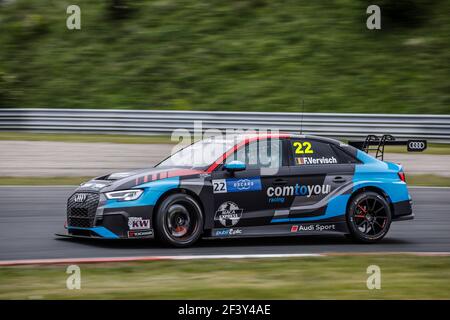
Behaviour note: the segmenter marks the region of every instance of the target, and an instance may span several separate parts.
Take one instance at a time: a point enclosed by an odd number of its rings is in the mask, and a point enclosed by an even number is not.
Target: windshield
[[[230,149],[237,143],[237,139],[225,139],[222,137],[212,137],[194,143],[180,150],[161,162],[157,167],[174,167],[197,168],[203,168],[208,167],[221,157],[226,152]]]

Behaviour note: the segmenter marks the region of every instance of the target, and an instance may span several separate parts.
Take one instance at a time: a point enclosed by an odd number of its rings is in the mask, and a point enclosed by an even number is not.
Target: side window
[[[237,150],[234,154],[226,158],[226,164],[234,160],[238,160],[246,163],[247,169],[272,168],[279,168],[282,164],[282,155],[281,140],[277,139],[266,139],[262,140],[258,140],[250,143],[245,146]]]
[[[354,163],[358,163],[360,162],[351,155],[336,146],[332,145],[333,150],[337,156],[338,158],[338,162],[340,163],[349,164]]]
[[[331,145],[327,143],[314,140],[304,139],[291,139],[291,147],[294,163],[295,166],[310,165],[333,164],[341,163],[339,159]]]

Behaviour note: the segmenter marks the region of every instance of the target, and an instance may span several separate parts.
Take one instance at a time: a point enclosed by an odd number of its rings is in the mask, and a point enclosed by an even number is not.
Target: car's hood
[[[166,167],[162,168],[154,167],[156,168],[151,168],[128,171],[117,172],[95,178],[80,185],[76,191],[97,192],[108,192],[118,190],[130,189],[142,184],[167,178],[191,175],[197,175],[205,172],[201,170],[189,169],[177,167]]]

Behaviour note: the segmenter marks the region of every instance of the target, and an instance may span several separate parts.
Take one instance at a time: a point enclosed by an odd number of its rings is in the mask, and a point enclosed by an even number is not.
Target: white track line
[[[178,256],[174,256],[170,258],[176,260],[201,259],[235,259],[258,258],[280,258],[303,257],[319,257],[323,255],[321,254],[304,253],[306,254],[246,254],[224,255],[210,255]]]
[[[259,258],[280,258],[303,257],[319,257],[323,255],[319,254],[308,254],[247,254],[225,255],[191,255],[169,256],[152,256],[118,257],[94,258],[74,258],[52,259],[38,259],[16,260],[8,260],[0,261],[0,266],[26,265],[41,264],[65,264],[88,263],[117,262],[147,261],[172,260],[216,259],[236,259]]]
[[[153,256],[117,257],[93,258],[75,258],[53,259],[38,259],[16,260],[8,260],[0,261],[0,266],[34,265],[74,264],[91,263],[131,262],[142,261],[180,260],[216,259],[237,259],[260,258],[295,258],[306,257],[347,256],[380,256],[401,255],[424,256],[450,256],[450,252],[367,252],[351,252],[333,253],[316,254],[311,253],[299,254],[248,254],[214,255],[191,255],[169,256]]]

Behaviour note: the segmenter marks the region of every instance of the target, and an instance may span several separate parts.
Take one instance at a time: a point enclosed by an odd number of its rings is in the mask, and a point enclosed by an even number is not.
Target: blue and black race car
[[[376,137],[371,135],[364,141],[358,141],[347,144],[328,138],[305,135],[277,133],[211,137],[194,143],[167,158],[153,168],[127,172],[114,173],[99,177],[81,185],[68,199],[67,211],[66,236],[113,239],[136,238],[156,238],[169,245],[183,247],[192,245],[201,237],[218,238],[299,235],[334,232],[348,235],[360,242],[371,243],[381,240],[389,230],[391,222],[413,219],[411,200],[405,180],[405,175],[400,165],[383,161],[384,144],[408,144],[409,151],[423,151],[426,147],[426,141],[396,141],[390,136]],[[373,157],[367,153],[371,146],[376,146],[377,156]]]

